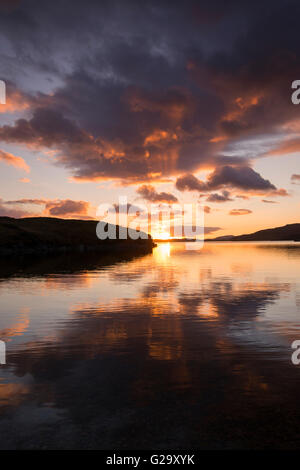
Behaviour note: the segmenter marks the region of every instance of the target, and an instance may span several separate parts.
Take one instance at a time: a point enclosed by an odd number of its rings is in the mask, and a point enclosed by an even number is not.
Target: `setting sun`
[[[170,233],[168,232],[164,231],[162,232],[154,232],[152,235],[153,239],[160,240],[167,240],[171,238]]]

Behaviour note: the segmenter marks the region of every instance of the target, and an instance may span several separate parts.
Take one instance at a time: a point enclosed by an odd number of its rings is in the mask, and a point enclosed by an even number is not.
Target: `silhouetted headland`
[[[116,239],[112,239],[100,240],[96,234],[97,221],[90,220],[90,221],[41,217],[16,219],[7,217],[0,217],[0,255],[25,255],[29,254],[40,255],[63,253],[101,252],[110,253],[118,252],[145,253],[151,252],[154,245],[153,241],[150,235],[143,234],[145,238],[139,238],[135,241],[129,237],[123,239],[119,239],[120,227],[116,225]],[[106,231],[109,225],[104,223]]]
[[[206,240],[207,241],[300,241],[300,222],[295,224],[289,224],[284,226],[268,229],[262,230],[249,234],[237,235],[239,236],[228,235]]]

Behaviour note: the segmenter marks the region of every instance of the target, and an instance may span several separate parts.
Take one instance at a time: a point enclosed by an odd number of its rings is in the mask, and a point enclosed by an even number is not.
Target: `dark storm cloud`
[[[144,199],[145,199],[151,202],[173,203],[179,202],[178,201],[178,199],[173,194],[165,192],[157,192],[153,186],[149,185],[143,185],[137,189],[137,193]]]
[[[264,178],[250,167],[246,166],[230,166],[226,165],[215,169],[212,173],[210,173],[205,183],[191,174],[185,175],[177,179],[176,184],[177,189],[181,191],[194,191],[205,192],[227,187],[241,189],[245,191],[256,192],[270,192],[275,195],[287,195],[284,190],[279,190],[268,180]],[[222,195],[229,198],[229,193],[225,190]],[[217,195],[212,194],[210,197],[217,199]]]
[[[263,178],[255,171],[251,168],[246,166],[240,167],[225,166],[216,169],[213,174],[209,176],[208,184],[210,188],[217,188],[221,187],[225,185],[229,185],[233,187],[242,189],[247,190],[261,190],[265,191],[272,190],[276,190],[276,187],[267,180]]]
[[[229,192],[225,190],[221,194],[215,193],[210,194],[210,195],[207,199],[207,201],[212,202],[222,203],[223,202],[231,201],[234,199],[230,198],[230,192]]]
[[[139,214],[144,212],[143,209],[136,205],[130,203],[124,204],[120,204],[117,203],[113,204],[114,209],[117,214],[121,213],[126,214],[130,213],[131,214],[135,213]]]
[[[79,214],[82,215],[86,215],[89,207],[89,203],[82,201],[62,200],[64,201],[46,202],[46,209],[49,213],[49,215],[54,216],[63,216]]]
[[[206,189],[206,185],[192,174],[187,174],[177,179],[176,184],[176,188],[181,191],[186,191],[184,190],[191,191],[205,191]]]
[[[34,144],[41,146],[48,147],[57,146],[65,144],[72,145],[86,144],[90,142],[90,139],[88,135],[77,127],[75,123],[66,118],[59,112],[44,108],[39,108],[34,111],[32,118],[28,120],[24,119],[18,119],[13,126],[4,125],[0,129],[0,139],[6,142],[12,142]]]
[[[203,169],[245,164],[249,162],[227,152],[231,143],[237,143],[247,135],[257,135],[274,132],[278,127],[297,116],[297,107],[290,104],[290,82],[300,76],[299,31],[297,17],[299,6],[296,2],[284,2],[210,1],[165,2],[145,1],[78,1],[44,2],[29,0],[0,13],[0,28],[2,41],[0,45],[1,73],[19,92],[14,105],[25,114],[13,124],[0,127],[0,140],[56,150],[56,163],[69,169],[74,178],[90,180],[120,178],[128,182],[163,180],[167,177]]]

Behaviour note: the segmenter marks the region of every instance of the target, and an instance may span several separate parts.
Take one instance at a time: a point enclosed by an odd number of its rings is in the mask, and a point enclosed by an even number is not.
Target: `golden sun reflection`
[[[171,249],[171,244],[167,242],[168,243],[163,243],[159,244],[155,250],[154,255],[157,259],[162,261],[163,260],[169,257],[170,257]]]

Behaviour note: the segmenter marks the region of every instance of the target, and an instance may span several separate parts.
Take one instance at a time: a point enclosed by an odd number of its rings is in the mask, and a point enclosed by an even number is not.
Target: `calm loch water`
[[[36,260],[14,264],[9,260],[2,262],[0,274],[0,339],[7,343],[7,364],[0,366],[0,449],[29,448],[170,449],[191,448],[206,449],[239,448],[300,448],[300,367],[291,363],[291,343],[300,337],[300,243],[253,244],[207,243],[200,252],[186,251],[184,243],[160,243],[151,255],[120,260],[53,259],[49,262]]]

